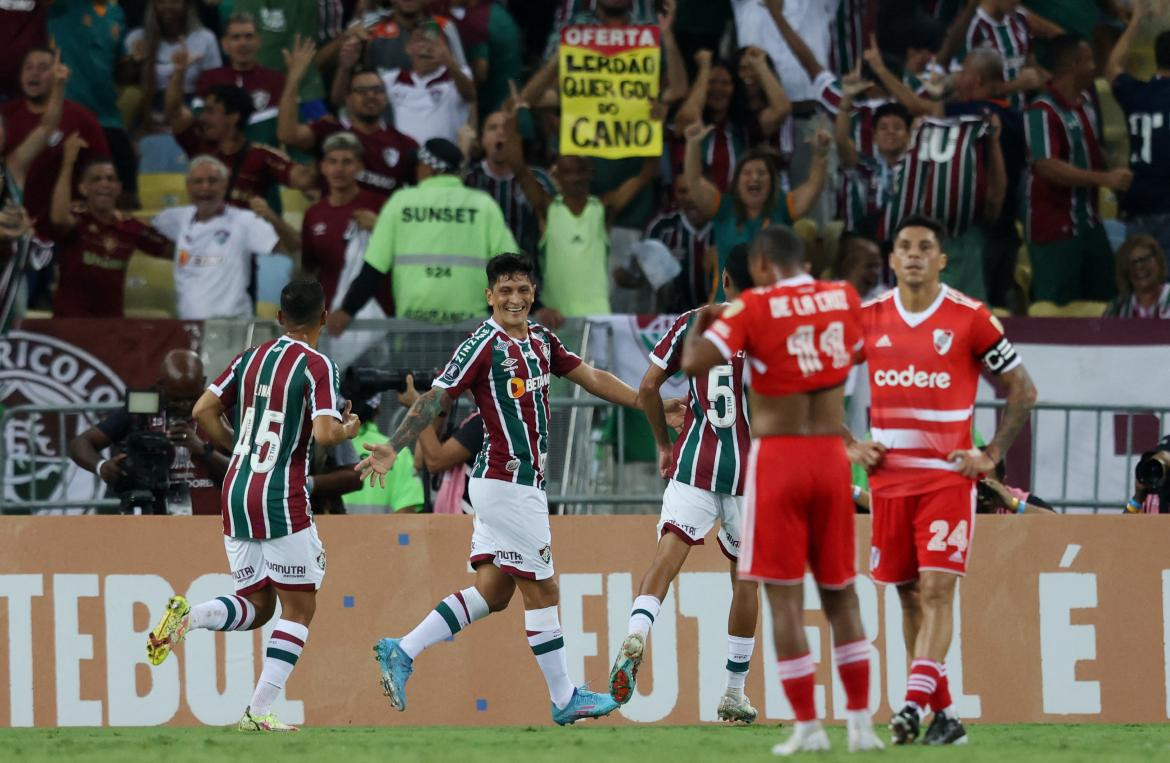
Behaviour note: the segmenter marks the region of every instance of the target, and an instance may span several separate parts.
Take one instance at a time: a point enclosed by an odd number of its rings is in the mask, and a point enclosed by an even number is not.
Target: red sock
[[[939,676],[935,691],[930,700],[931,710],[937,714],[951,707],[952,703],[952,698],[949,689],[949,681],[946,669],[945,664],[939,664]]]
[[[940,666],[932,660],[919,659],[913,661],[907,684],[906,702],[914,704],[923,712],[928,706],[931,698],[935,693],[940,675]]]
[[[868,709],[869,693],[871,648],[868,640],[863,639],[834,647],[834,658],[840,678],[845,690],[847,701],[846,708],[851,711]]]
[[[785,693],[794,711],[797,721],[808,722],[816,719],[814,696],[815,682],[815,665],[809,653],[798,657],[778,660],[778,672]]]

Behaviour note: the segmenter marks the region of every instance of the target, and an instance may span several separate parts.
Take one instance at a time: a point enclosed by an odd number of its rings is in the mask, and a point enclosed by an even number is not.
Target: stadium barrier
[[[76,726],[223,725],[235,722],[247,703],[264,654],[264,634],[195,632],[160,668],[145,664],[145,638],[172,592],[200,601],[232,591],[217,520],[203,517],[12,517],[0,523],[0,645],[0,726]],[[955,610],[956,639],[947,660],[953,694],[963,717],[978,722],[1160,722],[1170,717],[1170,634],[1170,569],[1164,560],[1170,526],[1159,517],[1046,517],[980,517],[969,571]],[[520,601],[421,655],[409,685],[408,712],[393,712],[381,693],[370,646],[381,636],[404,634],[445,595],[473,582],[465,561],[472,527],[469,517],[323,517],[318,524],[328,555],[327,573],[306,650],[275,710],[284,720],[312,725],[526,725],[550,723],[546,689],[525,639]],[[725,674],[729,565],[714,543],[695,548],[655,623],[636,697],[607,723],[690,723],[713,721]],[[552,530],[571,678],[601,688],[626,628],[629,607],[656,540],[651,517],[553,517]],[[870,705],[881,719],[901,704],[907,671],[897,594],[862,575],[857,584],[865,629],[875,648]],[[812,587],[806,586],[806,628],[817,667],[817,704],[831,721],[844,719],[844,697],[830,666],[831,642]],[[766,603],[746,690],[767,723],[792,718],[775,674]],[[868,520],[858,518],[858,563],[868,558]]]

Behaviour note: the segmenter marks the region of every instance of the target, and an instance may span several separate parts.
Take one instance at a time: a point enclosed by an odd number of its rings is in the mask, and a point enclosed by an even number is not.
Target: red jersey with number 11
[[[704,334],[729,361],[739,350],[747,353],[750,372],[750,386],[756,393],[776,397],[828,388],[844,383],[862,342],[860,298],[849,283],[817,281],[806,275],[780,281],[772,286],[752,289],[730,304]]]

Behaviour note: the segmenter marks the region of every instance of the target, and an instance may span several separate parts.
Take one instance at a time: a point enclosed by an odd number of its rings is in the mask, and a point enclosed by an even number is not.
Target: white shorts
[[[664,493],[661,517],[657,527],[659,538],[666,532],[673,532],[690,545],[701,545],[718,520],[721,528],[716,537],[721,549],[726,556],[733,561],[738,560],[741,537],[741,520],[744,497],[708,491],[671,479]]]
[[[280,589],[295,591],[315,591],[319,589],[324,575],[327,560],[315,524],[289,535],[272,539],[259,540],[241,539],[225,536],[224,543],[237,594],[245,595],[271,584]]]
[[[471,501],[475,510],[470,562],[472,566],[489,561],[502,571],[517,577],[539,580],[549,579],[554,574],[546,492],[538,488],[485,478],[470,478],[468,484]]]

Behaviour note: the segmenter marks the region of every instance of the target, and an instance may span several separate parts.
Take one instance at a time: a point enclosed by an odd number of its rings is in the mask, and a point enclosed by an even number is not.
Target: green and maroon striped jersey
[[[697,488],[730,495],[744,495],[748,457],[751,444],[746,389],[744,382],[744,352],[737,352],[729,363],[714,366],[707,374],[689,379],[690,393],[682,431],[674,446],[675,468],[671,478]],[[693,325],[697,309],[680,315],[651,352],[650,361],[671,375],[679,370],[685,337]]]
[[[1038,96],[1025,112],[1025,135],[1030,162],[1050,158],[1064,161],[1081,170],[1101,171],[1107,168],[1101,149],[1098,113],[1090,93],[1084,92],[1077,103],[1070,103],[1049,87]],[[1026,193],[1027,204],[1026,237],[1029,242],[1048,243],[1066,240],[1086,232],[1098,224],[1098,187],[1071,187],[1058,185],[1029,172]]]
[[[286,536],[311,526],[312,519],[307,482],[312,436],[312,420],[327,415],[339,420],[340,382],[336,366],[324,355],[299,340],[283,336],[242,352],[209,387],[231,414],[237,439],[224,481],[221,503],[225,535],[242,539],[271,539]]]
[[[505,481],[544,489],[550,418],[549,387],[552,375],[564,376],[582,364],[581,358],[566,349],[555,334],[539,324],[529,321],[527,339],[512,338],[494,319],[488,319],[457,348],[445,370],[433,383],[434,387],[445,390],[453,400],[467,390],[471,391],[484,421],[484,442],[472,469],[472,476]]]
[[[990,47],[1001,55],[1003,62],[1003,75],[1006,82],[1014,81],[1026,65],[1031,48],[1030,31],[1026,12],[1019,9],[1007,13],[998,21],[980,7],[972,19],[964,37],[962,47],[955,61],[961,63],[969,52],[980,47]],[[1010,99],[1013,108],[1022,109],[1025,104],[1024,93],[1014,93]]]
[[[895,168],[891,195],[884,220],[884,231],[894,231],[902,219],[913,214],[922,214],[932,217],[942,223],[950,236],[958,236],[973,224],[982,210],[986,192],[985,137],[988,131],[987,123],[980,117],[931,118],[927,117],[913,130],[908,150]]]
[[[829,52],[829,69],[840,76],[849,73],[861,59],[865,47],[868,41],[868,35],[874,31],[875,17],[870,10],[876,10],[877,0],[841,0],[836,13],[831,23],[831,36]]]

